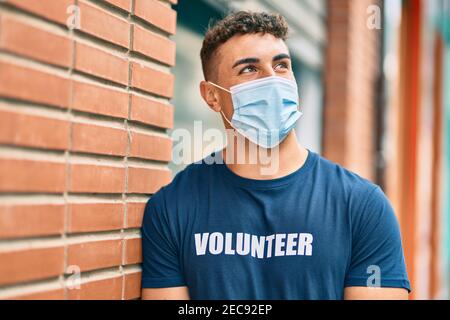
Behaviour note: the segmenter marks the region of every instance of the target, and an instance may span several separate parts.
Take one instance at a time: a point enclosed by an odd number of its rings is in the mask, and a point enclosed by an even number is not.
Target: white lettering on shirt
[[[313,247],[313,236],[309,233],[281,233],[264,236],[253,235],[246,233],[232,233],[228,232],[224,234],[219,232],[211,233],[198,233],[194,234],[196,253],[198,255],[204,255],[208,253],[215,255],[223,254],[228,255],[249,255],[259,259],[283,256],[292,256],[296,255],[305,256],[311,256]]]

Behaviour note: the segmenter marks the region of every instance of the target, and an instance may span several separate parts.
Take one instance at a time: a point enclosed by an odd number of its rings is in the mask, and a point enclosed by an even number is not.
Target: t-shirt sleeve
[[[346,274],[345,283],[344,287],[356,286],[393,287],[404,288],[411,291],[406,269],[399,226],[398,222],[391,205],[388,199],[383,192],[380,187],[377,186],[367,193],[361,193],[360,197],[362,205],[358,208],[356,213],[352,215],[352,248],[350,264]]]
[[[142,288],[156,288],[182,286],[186,285],[181,271],[178,251],[178,247],[171,231],[170,224],[164,205],[163,197],[161,191],[149,199],[146,205],[141,229],[142,239]]]

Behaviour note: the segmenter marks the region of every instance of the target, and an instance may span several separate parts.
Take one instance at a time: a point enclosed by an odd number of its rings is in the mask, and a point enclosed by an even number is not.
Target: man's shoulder
[[[193,198],[198,194],[199,190],[206,181],[214,163],[209,163],[205,161],[208,157],[190,164],[176,173],[171,182],[159,189],[153,196],[158,200],[163,200],[163,198],[176,199],[179,197],[188,198]]]
[[[318,156],[317,167],[324,181],[325,181],[334,187],[344,190],[349,195],[353,195],[353,197],[363,197],[375,189],[379,186],[365,177],[349,169],[338,163],[319,155]]]
[[[344,195],[347,206],[354,217],[369,219],[388,211],[391,212],[392,210],[391,204],[388,198],[380,186],[357,173],[339,164],[320,156],[319,163],[325,173],[325,179],[330,182],[334,191],[337,191],[336,194]]]
[[[171,189],[176,190],[181,187],[190,186],[191,190],[199,186],[203,182],[205,182],[206,177],[210,175],[212,170],[216,163],[212,162],[213,163],[208,162],[209,156],[196,162],[194,162],[188,165],[183,169],[176,173],[171,183],[166,186],[166,189]]]

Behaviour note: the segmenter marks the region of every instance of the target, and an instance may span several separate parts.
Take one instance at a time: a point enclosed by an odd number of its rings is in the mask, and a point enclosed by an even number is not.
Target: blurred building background
[[[177,44],[177,62],[175,68],[175,114],[174,129],[186,128],[193,133],[195,121],[202,120],[203,130],[223,127],[220,117],[209,109],[200,97],[198,84],[203,79],[199,55],[203,36],[209,24],[234,10],[246,10],[278,12],[285,16],[290,26],[290,38],[288,43],[293,59],[294,72],[298,82],[303,116],[298,123],[296,132],[301,143],[311,149],[380,185],[392,202],[401,226],[408,271],[413,288],[412,299],[447,299],[449,294],[450,249],[449,245],[450,223],[449,215],[450,111],[450,1],[446,0],[286,0],[282,1],[270,0],[180,0],[175,8],[178,13],[178,30],[174,38]],[[224,145],[197,141],[192,146],[191,160],[196,161]],[[175,173],[186,165],[173,163],[169,165]]]
[[[200,96],[199,83],[202,79],[200,52],[203,36],[209,24],[233,10],[246,10],[278,12],[285,16],[292,30],[288,42],[299,87],[300,103],[303,114],[296,129],[299,140],[304,146],[380,185],[391,201],[400,223],[408,271],[415,299],[449,299],[450,284],[450,0],[61,0],[0,0],[0,299],[136,299],[140,297],[141,257],[140,227],[146,201],[187,164],[178,162],[179,142],[176,133],[212,129],[223,130],[220,117],[209,109]],[[225,142],[202,141],[202,135],[191,134],[195,139],[187,151],[190,163],[222,147]]]

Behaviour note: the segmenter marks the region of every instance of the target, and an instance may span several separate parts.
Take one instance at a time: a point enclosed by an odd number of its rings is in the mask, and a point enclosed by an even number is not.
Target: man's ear
[[[220,112],[221,111],[220,100],[219,95],[216,88],[215,88],[207,82],[205,81],[201,81],[200,86],[200,91],[202,96],[204,100],[212,110],[216,112]]]

